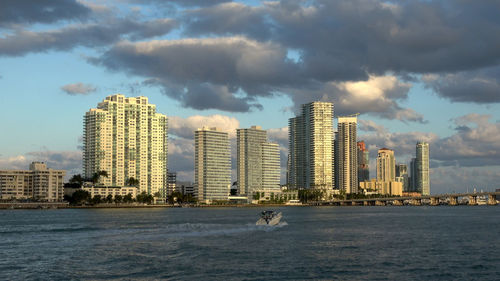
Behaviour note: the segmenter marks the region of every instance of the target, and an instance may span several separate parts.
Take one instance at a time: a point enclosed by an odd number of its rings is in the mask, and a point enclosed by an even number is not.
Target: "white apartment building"
[[[228,133],[220,131],[218,128],[212,128],[204,127],[195,131],[195,172],[194,195],[200,202],[210,203],[215,200],[227,200],[230,194],[231,180],[231,163],[230,146],[228,137]]]
[[[62,201],[64,195],[63,182],[66,172],[65,170],[58,170],[48,169],[45,163],[41,162],[34,162],[30,164],[29,170],[0,170],[0,199],[30,199],[53,202],[58,201]]]
[[[334,180],[333,167],[334,163],[333,159],[334,155],[333,143],[334,139],[333,126],[333,104],[329,102],[313,102],[302,105],[302,115],[289,119],[289,157],[288,186],[295,188],[311,188],[332,189]]]
[[[346,191],[346,193],[358,193],[358,157],[357,134],[357,117],[353,116],[349,116],[347,117],[338,117],[338,126],[335,143],[335,167],[336,187]]]
[[[238,192],[240,196],[244,196],[251,197],[254,189],[271,188],[280,188],[280,162],[279,145],[275,143],[271,143],[267,141],[267,132],[259,126],[252,126],[251,128],[245,129],[237,129],[237,178]]]
[[[139,181],[139,192],[146,192],[151,195],[158,192],[166,197],[167,171],[167,158],[168,154],[167,137],[168,126],[166,116],[156,112],[156,105],[148,103],[148,98],[143,96],[128,98],[120,94],[116,94],[107,97],[94,108],[90,109],[84,116],[84,138],[83,167],[85,177],[91,178],[93,174],[102,171],[107,171],[108,177],[100,177],[100,183],[107,186],[125,186],[128,179],[133,178]]]
[[[125,196],[129,194],[131,194],[134,199],[136,198],[138,193],[137,194],[138,189],[135,187],[127,187],[105,186],[95,186],[91,185],[85,186],[85,184],[82,188],[82,190],[89,192],[92,198],[97,195],[100,195],[102,199],[106,198],[108,195],[112,195],[113,199],[118,195]]]

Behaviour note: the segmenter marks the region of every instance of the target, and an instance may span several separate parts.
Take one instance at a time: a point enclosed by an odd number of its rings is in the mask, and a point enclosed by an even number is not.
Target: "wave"
[[[267,226],[257,225],[249,223],[245,225],[223,224],[214,224],[192,223],[187,223],[172,225],[167,225],[166,228],[167,232],[163,234],[171,237],[190,237],[207,236],[230,235],[238,234],[248,232],[262,231],[269,232],[288,225],[286,222],[282,222],[277,225],[273,226]]]

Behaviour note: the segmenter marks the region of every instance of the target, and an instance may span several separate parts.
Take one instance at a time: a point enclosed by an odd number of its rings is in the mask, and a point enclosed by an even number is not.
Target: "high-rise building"
[[[403,184],[403,191],[406,192],[410,192],[409,183],[408,169],[406,164],[396,164],[395,170],[396,174],[396,181],[402,182]]]
[[[164,198],[166,191],[168,150],[167,145],[167,116],[156,112],[156,105],[148,103],[148,98],[143,96],[127,98],[119,93],[107,97],[94,108],[90,109],[84,116],[83,166],[85,177],[90,178],[96,173],[105,170],[109,176],[100,178],[100,183],[109,186],[123,186],[132,178],[138,180],[139,192],[146,192],[150,194],[160,193]]]
[[[0,199],[31,199],[54,202],[55,201],[62,201],[64,195],[63,182],[66,172],[65,170],[58,170],[48,169],[45,163],[41,162],[32,162],[29,167],[29,170],[0,170]]]
[[[336,187],[346,191],[346,193],[358,193],[358,157],[357,134],[357,117],[350,116],[352,117],[338,117],[338,127],[335,140],[335,171]]]
[[[410,192],[418,192],[417,187],[416,180],[417,176],[416,165],[416,158],[412,158],[410,162],[410,171],[409,186]]]
[[[358,143],[357,141],[358,151],[358,182],[370,181],[369,172],[369,153],[368,149],[367,149],[364,141],[359,141]]]
[[[254,189],[271,188],[280,188],[280,158],[278,145],[267,141],[267,132],[259,126],[252,126],[251,128],[245,129],[237,129],[237,183],[239,196],[248,196],[250,200]]]
[[[230,193],[231,181],[231,163],[230,146],[227,132],[223,132],[216,128],[204,127],[195,131],[195,172],[194,195],[201,202],[205,202],[209,203],[215,200],[227,200]]]
[[[416,161],[415,165],[416,177],[415,182],[417,191],[422,193],[422,195],[430,195],[430,189],[429,166],[429,144],[425,142],[418,142],[416,145]]]
[[[262,179],[261,188],[263,189],[270,190],[275,189],[280,190],[280,176],[281,172],[279,144],[275,143],[266,142],[261,144],[262,174]],[[249,195],[253,193],[249,193]]]
[[[395,171],[395,162],[394,151],[387,148],[383,148],[378,151],[376,171],[377,173],[377,181],[384,182],[388,182],[395,181],[396,174]]]
[[[290,155],[289,160],[289,173],[288,183],[290,187],[303,188],[333,189],[333,136],[333,104],[329,102],[312,102],[302,105],[301,115],[294,118],[289,118],[289,151]]]
[[[168,172],[167,175],[167,196],[171,195],[173,192],[178,191],[177,188],[176,183],[177,185],[177,173],[175,172]]]

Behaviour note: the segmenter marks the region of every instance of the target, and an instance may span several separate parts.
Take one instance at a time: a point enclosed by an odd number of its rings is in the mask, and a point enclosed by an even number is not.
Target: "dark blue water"
[[[176,280],[270,280],[285,279],[300,280],[307,279],[370,280],[500,280],[500,207],[477,206],[473,207],[289,207],[278,208],[283,214],[282,224],[274,227],[254,226],[261,208],[92,209],[42,210],[0,210],[0,280],[67,280],[72,279],[98,280],[102,279],[131,280],[171,279]]]

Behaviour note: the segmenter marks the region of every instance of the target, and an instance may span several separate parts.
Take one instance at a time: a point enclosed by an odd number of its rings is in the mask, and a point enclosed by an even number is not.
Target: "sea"
[[[0,280],[500,280],[500,206],[384,206],[310,207],[291,206],[268,208],[282,212],[283,218],[278,226],[255,226],[263,207],[103,209],[11,210],[0,210]]]

